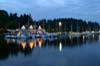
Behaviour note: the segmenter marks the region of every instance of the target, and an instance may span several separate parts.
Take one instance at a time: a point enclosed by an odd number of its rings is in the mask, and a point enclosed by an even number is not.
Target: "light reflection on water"
[[[61,53],[62,49],[62,43],[60,41],[59,46],[59,50]]]
[[[61,38],[49,40],[44,39],[46,40],[40,38],[34,39],[17,39],[19,40],[13,39],[6,39],[6,42],[5,40],[1,40],[0,43],[1,41],[0,50],[0,66],[7,66],[7,65],[11,66],[15,66],[19,65],[20,66],[24,65],[27,66],[27,65],[31,66],[35,65],[36,66],[49,66],[47,65],[56,66],[91,66],[89,65],[94,66],[94,65],[96,66],[100,66],[100,54],[99,49],[100,51],[100,44],[99,46],[100,40],[100,35],[98,36],[93,35],[89,37],[84,36],[71,38],[65,38],[59,39]],[[14,61],[13,63],[12,65],[12,61]],[[16,58],[16,62],[15,60]]]

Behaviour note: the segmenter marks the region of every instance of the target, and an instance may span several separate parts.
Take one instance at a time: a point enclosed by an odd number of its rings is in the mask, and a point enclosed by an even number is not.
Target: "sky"
[[[100,0],[0,0],[0,9],[6,10],[6,11],[10,13],[10,12],[14,13],[18,13],[19,15],[24,13],[29,14],[31,14],[34,21],[35,20],[41,19],[45,18],[47,19],[60,18],[72,18],[70,17],[74,18],[81,19],[88,21],[95,21],[100,22]]]

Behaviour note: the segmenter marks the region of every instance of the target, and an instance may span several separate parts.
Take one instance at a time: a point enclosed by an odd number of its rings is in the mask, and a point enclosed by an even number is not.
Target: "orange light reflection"
[[[24,50],[26,46],[26,42],[21,42],[21,45]]]
[[[39,39],[37,40],[39,47],[41,47],[43,42],[42,39]]]
[[[32,50],[33,47],[35,47],[35,41],[33,39],[31,42],[30,40],[29,46]]]

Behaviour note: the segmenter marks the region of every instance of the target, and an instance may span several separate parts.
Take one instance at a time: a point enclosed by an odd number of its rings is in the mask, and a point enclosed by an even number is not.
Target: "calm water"
[[[82,35],[82,37],[71,38],[55,39],[54,40],[48,39],[47,40],[41,39],[23,40],[25,39],[21,40],[17,40],[11,39],[13,40],[9,39],[5,40],[1,39],[0,42],[0,66],[100,66],[100,36],[93,36],[86,38],[85,39]]]

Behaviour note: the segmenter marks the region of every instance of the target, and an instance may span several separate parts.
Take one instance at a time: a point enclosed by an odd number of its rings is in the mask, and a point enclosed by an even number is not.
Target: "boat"
[[[16,39],[32,39],[37,38],[48,39],[46,38],[51,39],[57,37],[57,33],[49,33],[44,30],[46,29],[43,29],[40,25],[38,29],[34,29],[32,25],[29,26],[25,25],[27,26],[23,25],[20,29],[10,30],[12,29],[7,29],[7,33],[5,33],[5,38],[8,39],[13,39],[11,38]]]

